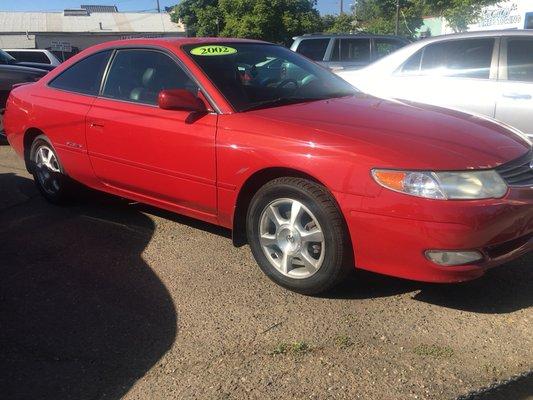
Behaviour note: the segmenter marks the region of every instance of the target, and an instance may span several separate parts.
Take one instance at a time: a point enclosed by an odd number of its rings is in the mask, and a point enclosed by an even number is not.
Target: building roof
[[[0,11],[0,33],[27,33],[66,32],[106,33],[119,32],[155,32],[159,33],[166,32],[184,32],[183,25],[172,22],[168,13],[130,13],[92,12],[87,15],[65,16],[63,12],[6,12]]]

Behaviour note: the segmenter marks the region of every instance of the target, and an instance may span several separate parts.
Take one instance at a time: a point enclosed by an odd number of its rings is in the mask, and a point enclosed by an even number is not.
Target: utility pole
[[[340,15],[344,14],[343,13],[343,0],[340,0]]]
[[[157,12],[160,13],[161,11],[160,7],[160,3],[159,0],[157,0]]]
[[[400,0],[397,0],[396,3],[396,12],[395,29],[395,34],[398,35],[399,33],[399,25],[400,7]]]

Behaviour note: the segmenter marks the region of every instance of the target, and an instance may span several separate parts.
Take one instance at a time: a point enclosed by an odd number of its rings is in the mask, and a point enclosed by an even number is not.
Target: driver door
[[[151,49],[121,49],[116,51],[101,95],[93,104],[87,117],[87,143],[89,155],[95,174],[103,184],[124,193],[125,197],[141,198],[177,209],[185,214],[206,219],[216,216],[216,199],[215,138],[217,117],[216,113],[209,113],[192,122],[188,118],[191,112],[161,109],[157,105],[157,96],[162,89],[186,89],[198,94],[198,87],[174,59],[164,52]]]

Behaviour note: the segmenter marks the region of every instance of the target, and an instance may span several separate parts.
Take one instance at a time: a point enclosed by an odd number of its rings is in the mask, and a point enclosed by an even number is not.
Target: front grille
[[[533,185],[533,150],[531,150],[519,158],[497,167],[496,170],[509,186],[526,186]]]

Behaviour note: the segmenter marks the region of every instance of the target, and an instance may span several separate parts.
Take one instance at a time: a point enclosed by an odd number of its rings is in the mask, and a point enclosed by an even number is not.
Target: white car
[[[433,37],[411,44],[364,68],[356,71],[336,71],[337,74],[362,91],[380,97],[407,100],[431,104],[489,116],[515,127],[533,138],[533,31],[496,31],[474,32]]]
[[[53,53],[48,50],[44,49],[2,49],[16,59],[17,61],[24,62],[28,62],[44,64],[49,64],[53,66],[58,66],[61,62]]]

